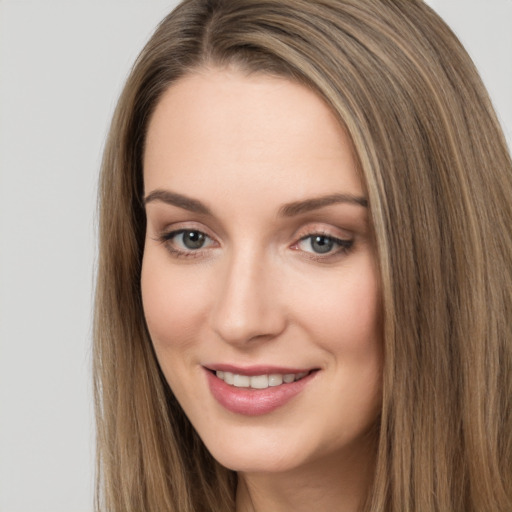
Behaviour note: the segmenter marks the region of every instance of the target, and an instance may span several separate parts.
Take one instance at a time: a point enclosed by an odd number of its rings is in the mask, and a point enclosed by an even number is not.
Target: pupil
[[[311,244],[314,251],[318,253],[326,253],[332,250],[334,243],[332,240],[327,237],[323,236],[315,236],[312,240]]]
[[[201,248],[204,244],[205,240],[205,235],[199,232],[195,231],[192,231],[184,233],[183,240],[184,245],[189,249],[197,249]]]

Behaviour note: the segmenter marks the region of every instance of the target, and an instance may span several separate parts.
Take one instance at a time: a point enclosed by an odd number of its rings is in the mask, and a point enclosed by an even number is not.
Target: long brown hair
[[[159,369],[145,325],[140,296],[140,272],[145,232],[145,216],[142,200],[142,157],[147,124],[161,95],[177,79],[200,66],[235,66],[248,72],[275,73],[310,87],[326,101],[352,138],[367,191],[378,253],[384,309],[384,355],[383,399],[374,482],[365,506],[365,511],[410,511],[509,512],[512,504],[512,163],[486,91],[468,55],[448,27],[421,0],[185,0],[161,23],[136,62],[119,101],[104,154],[99,193],[100,217],[94,353],[98,457],[97,509],[113,512],[186,512],[234,510],[236,476],[212,459],[174,398]]]

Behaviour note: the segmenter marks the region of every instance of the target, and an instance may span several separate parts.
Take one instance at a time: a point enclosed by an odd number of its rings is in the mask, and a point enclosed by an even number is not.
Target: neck
[[[346,451],[318,459],[288,471],[278,472],[238,473],[236,512],[263,512],[271,510],[275,512],[312,512],[336,511],[349,512],[361,512],[373,478],[375,459],[375,446],[373,442],[364,449],[351,453]]]

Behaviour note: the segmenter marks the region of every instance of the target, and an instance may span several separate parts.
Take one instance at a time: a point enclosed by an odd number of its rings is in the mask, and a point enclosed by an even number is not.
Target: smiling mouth
[[[251,376],[238,374],[226,371],[211,371],[220,379],[229,385],[237,388],[266,389],[270,387],[276,387],[285,384],[289,384],[298,381],[302,379],[314,371],[314,370],[297,373],[293,373],[281,374],[277,373],[256,375]]]
[[[256,366],[241,368],[229,365],[220,365],[212,368],[205,367],[208,384],[210,391],[217,402],[230,412],[247,416],[257,416],[269,413],[285,405],[304,390],[313,380],[321,368],[306,370],[302,368],[292,368]]]

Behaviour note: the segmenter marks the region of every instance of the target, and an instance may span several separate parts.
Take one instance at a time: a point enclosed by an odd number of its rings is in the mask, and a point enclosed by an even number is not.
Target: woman
[[[422,1],[306,0],[188,0],[163,21],[137,61],[121,97],[105,151],[100,188],[100,241],[95,330],[95,368],[98,427],[99,509],[126,511],[332,510],[397,511],[504,511],[512,509],[511,331],[512,293],[512,166],[503,137],[484,88],[467,54],[445,24]]]

